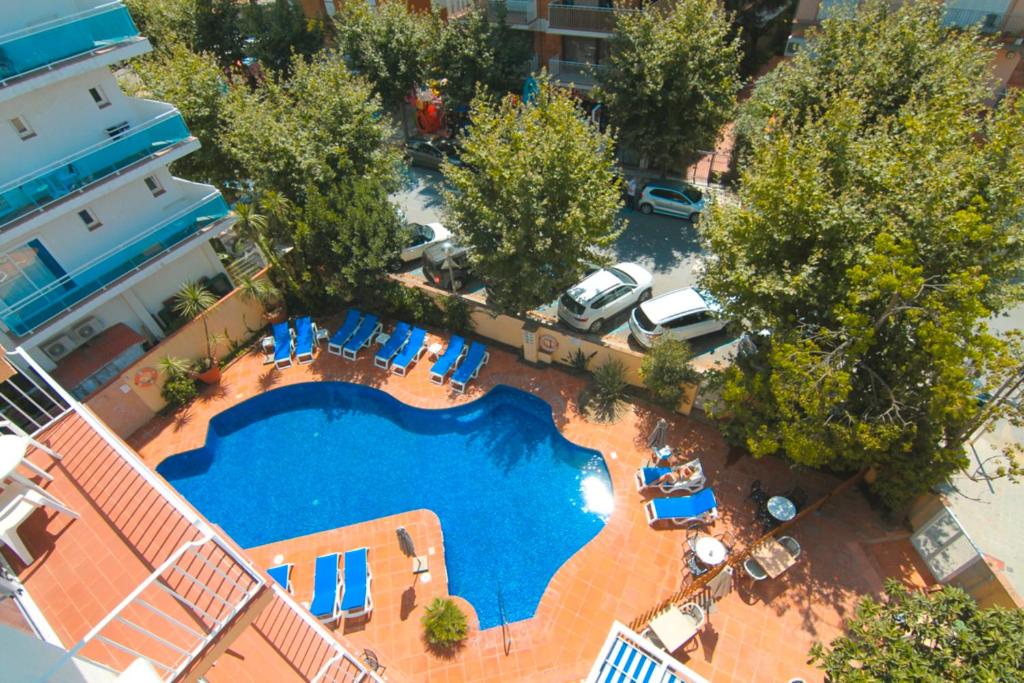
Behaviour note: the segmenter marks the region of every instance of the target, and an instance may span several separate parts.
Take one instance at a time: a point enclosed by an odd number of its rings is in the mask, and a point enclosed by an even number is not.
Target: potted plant
[[[445,649],[454,647],[466,638],[468,630],[466,616],[458,606],[450,599],[440,597],[435,599],[426,608],[421,621],[425,630],[425,637],[430,644]]]
[[[218,301],[217,297],[204,286],[195,281],[186,282],[175,298],[174,311],[191,320],[201,316],[204,330],[204,337],[206,344],[206,356],[199,361],[196,368],[196,375],[198,379],[206,384],[213,384],[219,382],[221,375],[221,369],[214,356],[213,349],[213,343],[208,327],[208,321],[204,313]]]
[[[264,318],[271,324],[282,322],[287,319],[287,311],[281,293],[266,277],[257,279],[246,277],[239,286],[240,293],[245,299],[258,301],[264,308]]]

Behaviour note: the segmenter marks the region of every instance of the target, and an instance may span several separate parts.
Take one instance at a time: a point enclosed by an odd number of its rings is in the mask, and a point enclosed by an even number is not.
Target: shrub
[[[645,385],[650,391],[655,401],[672,407],[676,406],[683,397],[685,384],[695,384],[699,382],[701,374],[690,365],[692,354],[690,347],[685,341],[666,339],[656,343],[643,359],[639,373]]]
[[[578,374],[582,374],[586,372],[588,368],[589,361],[596,355],[596,351],[588,355],[580,347],[565,356],[562,360],[572,371]]]
[[[161,390],[161,395],[170,407],[175,408],[182,406],[190,402],[198,395],[198,391],[195,380],[191,377],[187,375],[174,374],[168,377],[165,382]]]
[[[472,308],[466,301],[459,297],[453,296],[448,296],[443,302],[441,306],[442,312],[443,326],[448,330],[462,334],[467,334],[472,332],[475,324],[472,318]]]
[[[384,283],[372,292],[365,293],[363,299],[376,304],[367,308],[379,308],[385,315],[399,319],[430,326],[440,326],[444,324],[444,314],[432,297],[417,287],[409,287],[394,281],[389,281]]]
[[[435,598],[431,604],[426,607],[424,615],[421,620],[424,627],[427,640],[430,644],[442,647],[452,647],[467,637],[468,629],[465,613],[450,599],[442,598]]]
[[[593,398],[599,406],[606,408],[611,407],[623,398],[628,385],[625,379],[625,368],[621,361],[613,359],[606,362],[595,370],[593,374],[594,386]]]

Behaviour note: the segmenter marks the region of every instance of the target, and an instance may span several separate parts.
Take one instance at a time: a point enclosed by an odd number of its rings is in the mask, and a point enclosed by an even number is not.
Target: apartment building
[[[993,64],[993,74],[998,83],[997,89],[1004,92],[1007,87],[1024,87],[1024,0],[948,0],[945,18],[947,25],[963,27],[979,25],[983,33],[993,36],[1000,45]],[[804,43],[806,31],[831,15],[839,5],[850,0],[798,0],[790,37],[786,47],[786,55],[794,55]]]
[[[152,49],[139,32],[123,3],[104,0],[37,0],[29,3],[6,3],[0,18],[0,346],[22,347],[80,397],[104,383],[180,324],[173,311],[173,298],[186,280],[202,280],[218,295],[233,287],[210,242],[234,222],[226,202],[214,187],[177,178],[169,172],[169,164],[200,147],[178,111],[170,104],[125,96],[110,67]]]

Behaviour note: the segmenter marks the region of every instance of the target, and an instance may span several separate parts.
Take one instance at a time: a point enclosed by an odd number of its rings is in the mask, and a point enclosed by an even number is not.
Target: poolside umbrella
[[[401,549],[404,554],[408,556],[415,556],[416,554],[413,540],[411,536],[404,527],[398,527],[396,531]]]
[[[667,422],[664,418],[660,418],[650,435],[648,441],[650,447],[656,451],[657,451],[663,448],[667,445],[667,433],[668,427]]]

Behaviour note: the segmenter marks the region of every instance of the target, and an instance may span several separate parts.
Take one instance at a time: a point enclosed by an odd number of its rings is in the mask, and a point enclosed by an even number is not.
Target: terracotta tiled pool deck
[[[728,449],[713,425],[636,403],[614,425],[591,422],[579,411],[577,399],[585,380],[557,369],[529,367],[512,354],[492,347],[490,361],[464,397],[429,382],[425,358],[404,378],[373,368],[372,353],[364,351],[357,362],[348,362],[321,351],[313,364],[276,371],[251,352],[226,369],[222,380],[182,413],[153,421],[128,440],[152,467],[168,456],[203,445],[208,421],[223,410],[257,394],[287,384],[317,381],[349,381],[376,387],[411,405],[438,409],[477,398],[497,384],[513,385],[549,402],[556,425],[569,440],[604,453],[615,491],[615,509],[603,531],[562,566],[550,583],[532,619],[481,632],[474,628],[461,650],[449,655],[434,654],[424,643],[419,620],[425,603],[448,590],[443,561],[443,532],[434,513],[423,510],[247,550],[262,569],[273,565],[277,554],[296,565],[293,578],[296,599],[309,601],[313,558],[323,552],[367,545],[370,549],[375,608],[371,617],[336,627],[344,642],[374,650],[387,669],[387,679],[399,681],[577,681],[586,676],[614,618],[626,623],[678,590],[682,583],[684,531],[650,527],[644,518],[643,497],[634,489],[633,474],[649,457],[645,439],[660,416],[669,420],[669,443],[692,457],[700,457],[722,514],[710,532],[733,531],[741,547],[759,536],[747,495],[752,480],[760,479],[768,491],[782,492],[798,484],[815,500],[840,482],[822,473],[795,471],[779,460],[727,459]],[[805,549],[798,563],[784,575],[753,590],[742,583],[710,613],[708,627],[677,658],[713,682],[786,681],[795,676],[818,682],[823,677],[805,663],[811,642],[835,637],[859,596],[879,592],[885,572],[896,571],[919,583],[915,561],[889,548],[901,534],[883,522],[856,490],[850,490],[800,523],[792,533]],[[412,533],[418,553],[432,547],[429,583],[412,575],[410,559],[402,554],[394,530],[402,524]],[[210,672],[210,680],[228,680],[218,675],[219,666]],[[512,640],[506,655],[505,634]]]

